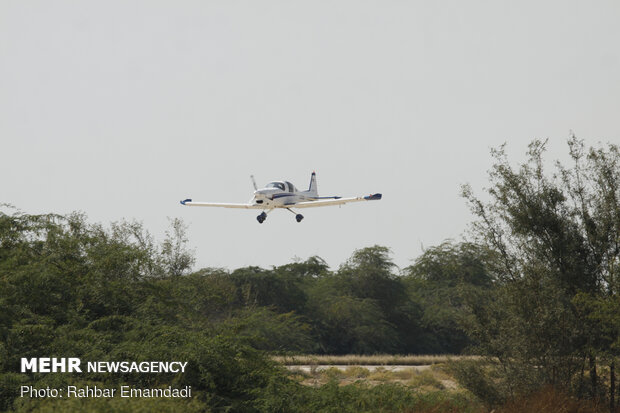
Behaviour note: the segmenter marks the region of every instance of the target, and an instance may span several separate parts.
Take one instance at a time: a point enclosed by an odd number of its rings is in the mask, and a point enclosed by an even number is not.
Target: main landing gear
[[[305,217],[301,214],[298,214],[294,212],[294,211],[289,208],[285,208],[288,210],[292,213],[296,215],[295,218],[298,223],[302,221],[304,218]]]
[[[267,213],[271,211],[272,210],[266,211],[268,212],[263,211],[261,214],[256,217],[257,221],[262,224],[266,219],[267,217]],[[298,214],[290,209],[291,208],[285,208],[288,210],[294,214],[295,214],[295,218],[298,223],[302,221],[305,217],[301,214]]]
[[[266,211],[265,213],[264,211],[259,215],[257,217],[257,221],[262,224],[265,220],[267,217]]]

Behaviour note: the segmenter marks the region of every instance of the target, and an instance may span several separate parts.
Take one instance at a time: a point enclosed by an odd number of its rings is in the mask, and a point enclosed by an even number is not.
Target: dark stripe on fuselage
[[[303,195],[303,193],[280,193],[272,195],[272,200],[274,199],[291,196],[296,196],[300,197],[304,199],[312,200],[327,199],[338,199],[342,198],[339,196],[319,197],[311,197]]]
[[[272,199],[280,198],[282,197],[293,196],[296,194],[292,193],[280,193],[278,194],[274,194],[272,197]]]

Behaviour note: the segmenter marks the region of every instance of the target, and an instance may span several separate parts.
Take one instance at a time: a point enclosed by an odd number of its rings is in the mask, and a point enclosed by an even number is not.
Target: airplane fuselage
[[[278,188],[264,188],[255,191],[251,203],[258,206],[259,205],[265,209],[280,208],[290,205],[292,206],[298,202],[313,201],[318,198],[314,196],[310,196],[306,191],[298,191],[292,192],[284,191]]]

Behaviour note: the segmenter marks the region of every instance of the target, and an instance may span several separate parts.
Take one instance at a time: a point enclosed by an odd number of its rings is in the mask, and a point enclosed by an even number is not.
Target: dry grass
[[[378,368],[368,376],[368,380],[382,382],[393,381],[394,379],[393,373],[382,368]]]
[[[350,366],[352,367],[348,367],[345,371],[345,376],[351,378],[359,379],[366,378],[370,375],[370,371],[367,369],[363,367],[357,366]]]
[[[345,378],[345,372],[339,369],[334,367],[331,367],[321,371],[320,374],[330,380],[341,380]]]
[[[326,355],[298,355],[296,356],[273,356],[274,360],[288,366],[301,365],[401,365],[431,365],[441,363],[445,363],[451,360],[462,360],[466,359],[475,360],[481,358],[477,356],[441,355],[344,355],[340,356]]]
[[[497,410],[497,413],[529,413],[533,412],[548,413],[597,413],[610,412],[605,406],[598,405],[591,401],[587,400],[579,400],[556,391],[551,386],[527,397],[520,398],[512,402],[509,402]]]
[[[421,371],[417,370],[413,367],[400,370],[390,370],[388,365],[387,367],[378,367],[372,371],[360,366],[350,366],[345,369],[334,367],[330,367],[309,373],[294,369],[290,371],[290,377],[303,384],[314,386],[319,386],[331,381],[335,380],[341,385],[345,385],[357,382],[364,382],[372,386],[382,383],[398,383],[419,390],[426,391],[450,389],[456,389],[457,385],[453,378],[440,371],[435,371],[428,369]],[[444,383],[448,383],[447,387]]]
[[[289,370],[289,377],[294,380],[298,382],[303,382],[303,381],[312,377],[311,375],[300,369],[294,368],[296,369]]]
[[[341,385],[345,385],[357,382],[364,382],[372,386],[382,383],[397,383],[416,389],[417,391],[458,390],[459,386],[456,381],[445,367],[445,362],[456,359],[481,359],[474,356],[422,355],[408,355],[402,356],[385,355],[363,356],[356,355],[340,356],[327,356],[303,355],[302,356],[274,357],[275,360],[286,365],[289,369],[291,378],[303,384],[316,387],[334,380]]]
[[[472,409],[471,406],[432,401],[440,395],[468,395],[469,393],[458,385],[448,369],[442,362],[452,359],[480,360],[480,357],[446,356],[298,356],[294,357],[278,357],[277,360],[289,366],[292,378],[307,386],[319,387],[335,379],[340,386],[356,383],[373,387],[385,383],[398,383],[409,388],[418,395],[429,398],[429,405],[416,407],[415,412],[475,412],[514,413],[598,413],[609,412],[608,407],[588,400],[578,400],[555,390],[550,387],[525,397],[516,399],[494,409],[485,410],[481,405]],[[430,368],[411,367],[403,369],[390,367],[392,365],[411,366],[430,365]],[[310,373],[302,371],[298,366],[310,366]],[[318,366],[329,366],[337,364],[341,367],[330,367],[322,369]],[[372,366],[369,370],[365,365]],[[615,412],[620,413],[620,409]]]
[[[443,384],[435,375],[431,370],[425,370],[414,375],[408,383],[409,386],[417,388],[427,388],[441,390],[445,389],[445,386]]]
[[[420,373],[412,368],[408,368],[402,370],[392,371],[392,374],[395,379],[405,381],[410,380],[418,374]]]

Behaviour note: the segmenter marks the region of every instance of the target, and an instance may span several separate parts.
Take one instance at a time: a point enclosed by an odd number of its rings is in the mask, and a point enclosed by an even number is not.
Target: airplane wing
[[[232,208],[251,209],[264,209],[264,206],[256,204],[249,204],[227,203],[218,203],[198,202],[194,202],[190,199],[187,199],[179,202],[185,206],[191,206],[214,207]]]
[[[289,207],[294,208],[305,208],[327,206],[337,205],[341,205],[346,203],[364,201],[379,200],[382,198],[382,194],[372,194],[372,195],[361,197],[339,198],[323,200],[312,201],[302,202],[290,205]]]

